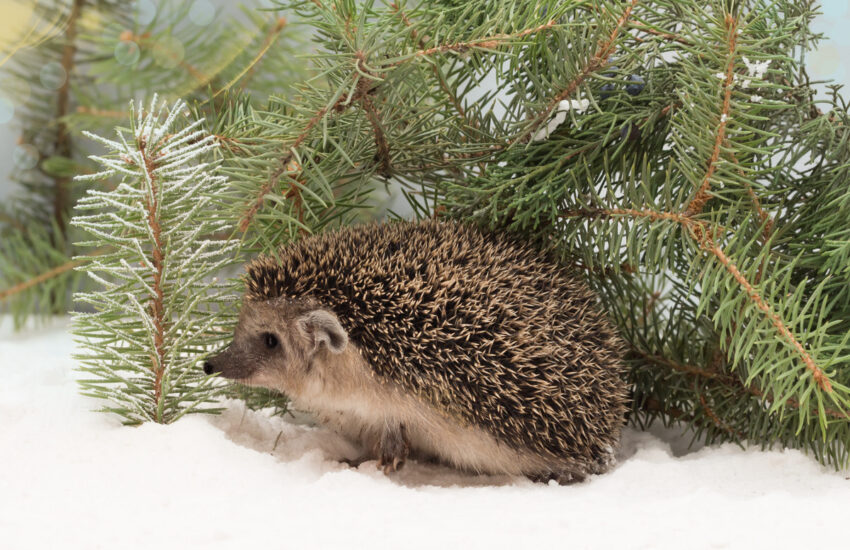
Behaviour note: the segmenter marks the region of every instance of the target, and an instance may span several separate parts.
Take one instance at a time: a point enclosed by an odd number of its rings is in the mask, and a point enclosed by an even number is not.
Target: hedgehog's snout
[[[226,371],[231,370],[228,366],[231,363],[229,353],[229,348],[226,348],[215,355],[208,357],[203,364],[203,371],[206,375],[219,374],[226,378],[231,378]]]
[[[218,371],[213,364],[209,361],[205,361],[203,365],[203,370],[205,374],[209,375],[215,373],[213,372],[218,372]]]
[[[245,380],[251,378],[257,369],[256,362],[251,362],[246,360],[249,355],[242,347],[235,348],[232,344],[215,354],[205,359],[202,368],[204,373],[208,375],[217,374],[222,378]]]

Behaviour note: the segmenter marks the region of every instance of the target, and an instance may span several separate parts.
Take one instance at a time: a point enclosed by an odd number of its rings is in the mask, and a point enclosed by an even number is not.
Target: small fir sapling
[[[92,157],[104,170],[78,179],[118,181],[107,191],[91,189],[76,207],[81,213],[72,219],[73,225],[86,231],[92,239],[79,245],[97,247],[102,253],[79,267],[101,286],[96,292],[77,293],[74,300],[92,309],[73,315],[73,332],[82,351],[76,356],[87,376],[80,381],[82,394],[111,402],[100,410],[117,413],[127,425],[150,421],[169,423],[190,412],[209,411],[216,388],[198,366],[198,361],[222,340],[228,316],[223,284],[213,275],[233,261],[236,244],[221,237],[231,234],[230,224],[215,217],[214,198],[224,190],[226,179],[217,174],[217,164],[206,160],[217,145],[213,137],[200,129],[201,121],[182,124],[186,104],[179,100],[169,109],[154,97],[146,111],[131,104],[131,128],[118,128],[116,141],[91,134],[86,135],[103,145],[112,155]]]

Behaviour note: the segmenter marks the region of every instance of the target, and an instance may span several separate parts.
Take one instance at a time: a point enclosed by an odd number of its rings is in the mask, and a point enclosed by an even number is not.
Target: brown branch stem
[[[693,46],[693,43],[676,34],[660,31],[638,21],[632,21],[631,26],[649,34],[655,35],[670,41],[674,41],[687,46]]]
[[[823,391],[832,392],[832,386],[828,377],[816,364],[811,356],[779,317],[765,301],[759,293],[715,242],[717,233],[723,228],[703,221],[694,219],[689,216],[672,212],[657,212],[649,210],[625,209],[576,209],[562,212],[567,217],[628,216],[634,218],[646,218],[658,221],[663,220],[678,223],[688,230],[687,234],[697,242],[702,249],[713,254],[746,293],[748,297],[767,318],[778,332],[791,346],[801,358],[805,366],[812,374],[814,380]]]
[[[745,439],[745,434],[733,428],[721,420],[718,416],[708,404],[703,394],[699,394],[698,398],[702,407],[706,414],[713,423],[728,433],[735,435],[740,439]]]
[[[108,247],[102,247],[90,252],[83,257],[75,258],[42,273],[32,278],[5,289],[0,290],[0,300],[4,300],[16,294],[20,293],[51,279],[59,276],[90,260],[87,258],[100,255],[111,249]]]
[[[691,365],[680,363],[667,358],[648,353],[634,346],[631,346],[632,351],[638,355],[643,359],[656,364],[664,366],[676,371],[707,379],[717,380],[726,378],[725,373],[711,371]]]
[[[385,176],[389,176],[391,171],[390,148],[377,111],[370,97],[370,93],[374,83],[369,79],[362,77],[358,83],[357,95],[372,127],[376,146],[380,173]],[[367,61],[364,53],[359,51],[356,54],[358,69],[363,73],[371,76],[375,76],[367,70]]]
[[[138,145],[143,161],[142,169],[146,171],[151,187],[150,198],[146,198],[147,220],[153,238],[152,249],[153,278],[152,287],[154,292],[149,305],[155,332],[154,337],[155,356],[151,358],[151,366],[155,373],[154,392],[155,410],[159,412],[159,405],[162,398],[162,379],[165,369],[165,345],[166,321],[164,311],[164,303],[163,278],[164,264],[163,245],[158,214],[159,207],[158,203],[159,199],[157,183],[157,178],[154,172],[156,167],[155,162],[147,152],[147,144],[140,138]],[[162,420],[157,416],[156,421]]]
[[[70,158],[72,150],[70,134],[63,119],[68,113],[70,101],[71,81],[76,51],[77,24],[86,0],[74,0],[65,31],[65,41],[62,52],[61,64],[65,79],[58,91],[56,117],[58,121],[55,145],[55,151],[57,155]],[[55,222],[63,238],[66,233],[66,215],[70,207],[70,177],[54,177],[54,191],[53,214]]]
[[[274,42],[288,23],[287,19],[282,16],[277,19],[272,27],[267,33],[258,53],[252,61],[248,69],[244,72],[238,88],[242,91],[255,73],[257,67]]]
[[[551,20],[536,27],[509,34],[498,34],[475,40],[438,45],[430,48],[422,49],[412,53],[412,58],[428,56],[439,53],[444,53],[450,51],[459,52],[463,52],[473,48],[485,48],[492,49],[498,47],[500,44],[544,31],[556,26],[555,20]],[[400,65],[407,62],[410,59],[403,59],[391,65]]]
[[[20,221],[13,217],[8,215],[1,211],[0,212],[0,221],[15,229],[21,233],[26,233],[27,229],[25,225]]]
[[[518,136],[514,141],[521,141],[528,137],[542,123],[548,119],[553,109],[563,100],[572,95],[581,83],[590,75],[606,65],[615,45],[617,37],[633,11],[639,0],[631,0],[616,23],[607,40],[601,44],[579,73],[572,79],[565,89],[554,97],[540,113],[533,117],[527,129]]]
[[[727,14],[725,21],[728,34],[728,58],[725,76],[723,83],[724,93],[718,127],[716,132],[714,145],[704,178],[694,197],[685,209],[686,215],[694,215],[699,213],[710,198],[709,192],[712,178],[716,169],[717,162],[720,157],[722,145],[725,139],[735,75],[734,69],[737,44],[737,21],[731,14]]]

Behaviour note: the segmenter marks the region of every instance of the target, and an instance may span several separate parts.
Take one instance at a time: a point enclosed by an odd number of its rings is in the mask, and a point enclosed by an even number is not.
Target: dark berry
[[[645,86],[644,81],[642,77],[638,75],[633,74],[628,77],[628,81],[633,83],[626,86],[626,92],[630,95],[635,96],[641,93]]]
[[[605,100],[613,94],[616,88],[616,84],[610,82],[603,85],[600,89],[600,96],[601,100]],[[602,74],[603,77],[608,78],[616,78],[616,72],[607,72]],[[612,66],[609,68],[613,71],[618,70],[618,66]]]
[[[625,140],[634,141],[640,138],[641,133],[640,128],[636,125],[632,123],[626,123],[621,127],[620,132],[621,139]]]

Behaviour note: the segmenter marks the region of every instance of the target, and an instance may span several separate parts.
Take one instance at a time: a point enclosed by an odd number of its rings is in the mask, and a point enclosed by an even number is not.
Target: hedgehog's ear
[[[309,312],[298,318],[296,322],[299,329],[313,344],[313,351],[317,350],[323,342],[332,353],[338,354],[343,352],[348,342],[348,336],[335,315],[325,310],[318,309]]]

